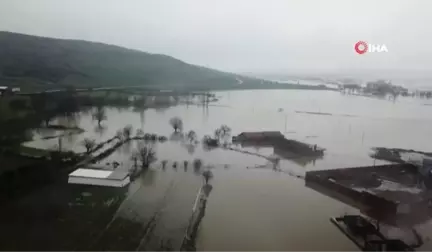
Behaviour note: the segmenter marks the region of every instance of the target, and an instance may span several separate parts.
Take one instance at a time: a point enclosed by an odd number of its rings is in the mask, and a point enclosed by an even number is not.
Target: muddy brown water
[[[112,137],[118,129],[130,124],[147,132],[169,136],[173,132],[168,122],[173,116],[180,116],[184,122],[184,130],[195,130],[200,137],[213,131],[222,124],[230,125],[234,135],[244,131],[279,130],[287,137],[317,145],[327,149],[325,158],[316,160],[306,159],[282,160],[280,165],[281,171],[273,171],[263,158],[221,149],[207,151],[199,147],[191,148],[180,142],[169,142],[155,145],[158,159],[149,172],[128,187],[123,199],[110,216],[100,222],[102,228],[93,228],[101,237],[88,248],[119,249],[153,249],[163,241],[169,240],[174,245],[178,244],[190,213],[197,189],[202,181],[191,165],[194,158],[203,158],[204,165],[214,170],[213,187],[197,241],[197,249],[202,250],[356,250],[355,246],[329,222],[329,218],[346,213],[357,213],[354,209],[305,187],[303,178],[305,171],[377,164],[383,163],[368,157],[371,147],[377,146],[432,151],[432,146],[427,136],[432,134],[430,107],[422,105],[424,101],[401,97],[396,102],[380,99],[344,95],[331,91],[272,90],[268,91],[250,91],[218,92],[219,102],[206,107],[192,105],[139,111],[128,109],[107,108],[107,120],[102,122],[103,128],[98,128],[90,113],[82,113],[71,119],[57,118],[56,123],[78,126],[87,130],[83,134],[64,137],[62,144],[64,148],[83,152],[80,142],[86,136],[102,141]],[[130,155],[138,143],[131,143],[122,147],[101,163],[120,162],[123,170],[131,165]],[[25,144],[30,146],[51,148],[59,142],[55,139],[38,139]],[[158,209],[165,209],[148,236],[148,229]],[[268,155],[274,154],[271,148],[250,148],[246,150]],[[20,210],[37,203],[22,203],[12,207]],[[116,230],[129,230],[129,235],[116,237]],[[426,236],[430,227],[427,223],[418,228]],[[159,164],[162,159],[170,160],[164,171]],[[49,206],[48,200],[40,198],[39,204]],[[180,162],[177,169],[171,168],[174,161]],[[183,160],[189,160],[189,167],[184,169]],[[112,225],[104,232],[99,231],[107,226],[112,220]],[[65,202],[74,201],[73,196],[67,196]],[[89,221],[93,218],[89,212],[84,219]],[[61,189],[74,187],[69,185],[62,185]],[[432,248],[427,241],[424,248]],[[304,110],[309,113],[297,113]],[[121,222],[125,219],[132,222]]]

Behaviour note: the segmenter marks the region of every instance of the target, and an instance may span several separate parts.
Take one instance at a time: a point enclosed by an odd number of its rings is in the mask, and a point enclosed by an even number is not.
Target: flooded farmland
[[[409,98],[400,98],[395,102],[383,99],[344,95],[331,91],[272,90],[268,91],[250,91],[218,92],[219,101],[206,107],[195,105],[182,105],[161,109],[148,109],[137,111],[131,108],[107,108],[107,118],[99,128],[89,112],[82,112],[71,118],[56,118],[55,124],[80,127],[86,132],[62,137],[62,148],[80,152],[86,151],[80,143],[86,136],[100,142],[105,141],[114,136],[118,130],[129,124],[135,129],[170,137],[174,130],[169,124],[170,117],[179,116],[183,121],[185,131],[195,130],[200,138],[207,134],[212,135],[214,130],[222,124],[230,125],[233,135],[246,131],[280,131],[287,137],[326,148],[326,155],[320,160],[300,158],[281,160],[279,171],[273,170],[265,158],[222,149],[206,150],[200,145],[192,147],[175,140],[154,144],[158,161],[126,188],[110,189],[79,185],[69,185],[63,181],[48,186],[10,204],[3,211],[0,230],[6,242],[1,244],[1,249],[118,250],[156,250],[163,244],[178,249],[183,238],[196,194],[202,183],[202,177],[192,167],[193,160],[198,158],[203,160],[204,167],[213,171],[212,190],[204,219],[198,234],[197,250],[356,250],[355,246],[329,222],[329,217],[356,211],[350,207],[305,187],[303,178],[305,171],[378,164],[383,162],[369,158],[370,148],[378,146],[432,151],[428,137],[432,132],[431,106],[423,106],[422,101]],[[132,164],[130,157],[138,142],[130,141],[98,164],[118,162],[121,169],[128,169]],[[31,147],[54,148],[60,142],[56,138],[42,139],[59,132],[34,132],[35,140],[24,144]],[[249,147],[248,151],[269,155],[273,154],[273,149]],[[161,165],[161,160],[169,161],[164,169]],[[421,229],[429,230],[426,223]],[[185,159],[190,165],[184,168]],[[426,242],[425,249],[432,245]],[[174,161],[179,163],[173,168]]]

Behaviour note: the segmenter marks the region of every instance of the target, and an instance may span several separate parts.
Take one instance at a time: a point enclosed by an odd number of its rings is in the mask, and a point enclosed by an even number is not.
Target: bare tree
[[[137,137],[143,137],[144,135],[144,131],[141,129],[137,129],[136,134]]]
[[[174,118],[171,118],[169,122],[172,127],[173,127],[175,132],[181,131],[183,128],[183,120],[182,122],[181,118],[177,117],[172,117]]]
[[[96,109],[96,110],[93,114],[93,119],[98,121],[98,125],[100,126],[101,125],[101,121],[105,120],[107,119],[106,112],[104,108],[100,106],[99,105]]]
[[[50,123],[53,119],[53,117],[52,113],[48,112],[45,112],[45,110],[42,114],[44,122],[45,122],[45,126],[48,127]]]
[[[187,138],[191,144],[196,142],[198,137],[197,136],[197,135],[195,131],[192,130],[188,132],[186,136],[187,136]]]
[[[143,146],[138,149],[136,154],[141,162],[143,168],[148,168],[151,163],[155,161],[156,161],[156,154],[152,147]]]
[[[131,157],[131,159],[134,163],[134,170],[136,170],[138,166],[138,162],[139,156],[138,157],[137,153],[133,153]]]
[[[87,138],[86,138],[82,141],[82,145],[86,148],[86,153],[88,154],[92,151],[96,144],[95,140]]]
[[[224,141],[226,143],[228,138],[230,137],[231,133],[231,128],[226,125],[222,125],[220,128],[216,129],[214,134],[216,139],[220,142]]]
[[[162,160],[161,165],[162,163],[162,169],[165,170],[166,166],[168,161],[166,160]]]
[[[208,184],[209,180],[213,177],[213,173],[209,170],[207,170],[203,172],[202,175],[204,179],[206,185]]]
[[[123,130],[123,136],[125,140],[131,139],[130,138],[130,137],[132,133],[133,129],[132,125],[128,125],[124,127]]]
[[[120,128],[119,130],[117,130],[116,134],[116,138],[119,140],[123,140],[124,134],[123,136],[123,132]]]
[[[200,159],[195,159],[193,162],[194,169],[198,169],[197,170],[201,169],[202,164],[202,160]]]

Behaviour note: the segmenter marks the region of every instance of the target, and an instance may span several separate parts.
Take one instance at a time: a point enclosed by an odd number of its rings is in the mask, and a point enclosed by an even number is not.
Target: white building
[[[123,170],[104,170],[94,169],[80,168],[69,174],[68,183],[71,184],[83,184],[99,186],[118,187],[123,187],[130,183],[130,179],[128,171]]]
[[[432,176],[432,157],[426,156],[422,154],[416,153],[401,153],[401,159],[408,163],[413,165],[417,167],[420,174],[424,176]]]
[[[20,88],[16,87],[12,88],[7,86],[0,86],[0,94],[2,95],[6,93],[10,93],[11,94],[15,93],[20,92]]]

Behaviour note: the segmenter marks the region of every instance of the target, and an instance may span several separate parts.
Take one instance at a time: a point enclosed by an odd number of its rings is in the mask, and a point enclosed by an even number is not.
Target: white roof
[[[421,165],[423,161],[424,157],[424,155],[423,154],[415,153],[401,153],[400,155],[402,160],[404,160],[406,162],[416,165]]]
[[[100,186],[119,187],[123,187],[130,183],[130,181],[129,177],[127,177],[122,180],[115,180],[96,178],[86,178],[80,177],[70,176],[68,180],[69,185],[70,184],[82,184]]]
[[[7,86],[0,86],[0,90],[4,90],[8,88]]]
[[[113,172],[113,171],[104,170],[88,169],[80,168],[69,174],[69,176],[76,177],[98,178],[106,178],[110,176]]]

